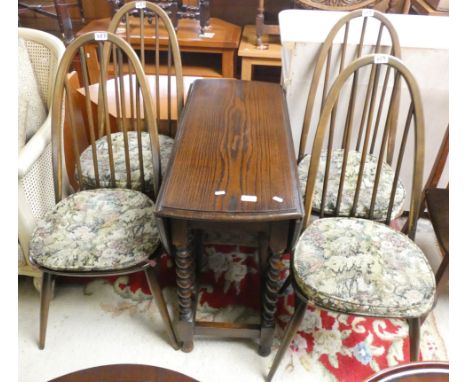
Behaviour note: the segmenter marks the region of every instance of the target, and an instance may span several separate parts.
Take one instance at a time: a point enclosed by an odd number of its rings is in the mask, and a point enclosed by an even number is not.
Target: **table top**
[[[160,75],[159,83],[160,107],[160,120],[168,120],[168,76],[164,75]],[[106,81],[106,89],[108,98],[108,111],[111,116],[117,117],[116,96],[115,98],[116,87],[114,78]],[[178,120],[176,92],[176,81],[174,76],[170,77],[171,82],[170,86],[171,90],[171,120]],[[127,117],[131,117],[130,98],[130,86],[129,75],[122,76],[124,87],[126,91],[125,106]],[[156,75],[145,75],[152,98],[156,99]],[[92,103],[97,104],[99,95],[99,82],[89,86],[89,95]],[[184,98],[185,100],[190,85],[200,77],[183,76],[184,92]],[[85,89],[81,88],[77,90],[80,95],[85,96]],[[133,74],[131,84],[134,90],[136,82]],[[140,116],[144,117],[143,107],[143,103],[140,106]],[[134,96],[133,102],[135,106],[136,100]]]
[[[440,361],[420,361],[418,362],[412,362],[407,364],[403,364],[387,368],[380,371],[368,378],[365,382],[449,382],[449,366],[448,362]]]
[[[238,56],[243,57],[274,59],[281,60],[281,44],[279,35],[264,35],[262,38],[262,42],[268,44],[268,49],[258,49],[256,43],[256,25],[246,25],[244,27],[238,52]]]
[[[200,48],[204,49],[208,48],[219,49],[237,49],[240,40],[241,32],[241,27],[216,18],[210,18],[210,26],[203,37],[199,35],[199,21],[191,19],[182,19],[178,21],[177,37],[180,49],[185,50],[192,48]],[[76,36],[92,31],[106,31],[110,23],[110,18],[94,19],[78,32]],[[154,24],[148,24],[145,28],[145,36],[149,39],[154,38]],[[167,33],[161,27],[160,38],[161,45],[167,45]],[[132,32],[130,32],[130,42],[139,43],[139,29],[135,28],[134,42],[132,41]],[[124,37],[124,32],[117,30],[117,34]]]
[[[156,382],[160,381],[171,382],[197,382],[197,380],[175,371],[150,365],[128,364],[116,364],[114,365],[107,365],[90,368],[77,371],[54,379],[48,382],[73,382],[88,381],[111,382]]]
[[[170,164],[162,185],[156,205],[158,216],[193,220],[260,222],[299,219],[303,217],[303,209],[300,195],[296,163],[285,99],[281,85],[272,83],[223,79],[202,79],[194,82],[189,93],[183,115],[180,120]]]

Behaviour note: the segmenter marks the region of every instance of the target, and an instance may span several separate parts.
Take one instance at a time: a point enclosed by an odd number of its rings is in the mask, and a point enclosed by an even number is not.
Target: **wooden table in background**
[[[170,112],[169,114],[168,80],[168,76],[160,76],[159,81],[159,86],[160,104],[158,109],[155,104],[155,110],[159,110],[158,132],[173,137],[176,131],[178,118],[177,111],[176,86],[175,76],[171,76],[171,83]],[[131,102],[131,98],[130,94],[135,94],[135,79],[129,80],[129,75],[123,75],[123,80],[126,116],[129,120],[129,127],[132,129],[131,119],[137,120],[136,107],[136,99],[133,95],[133,108],[130,106]],[[108,103],[108,111],[110,118],[111,131],[114,132],[118,131],[116,122],[118,115],[118,109],[116,103],[116,81],[112,78],[106,81],[106,87]],[[99,92],[99,82],[89,86],[89,95],[95,118],[95,126],[97,127],[98,106]],[[148,87],[153,99],[156,99],[156,76],[152,75],[145,75]],[[184,99],[186,99],[189,88],[192,83],[201,77],[197,77],[183,76],[184,92]],[[78,88],[77,92],[79,96],[79,103],[84,109],[86,100],[86,96],[84,88]],[[140,103],[140,108],[139,117],[144,119],[143,103]],[[133,86],[133,93],[129,90]],[[119,104],[119,110],[122,105]],[[99,132],[95,131],[96,135]]]
[[[177,36],[182,57],[183,71],[184,75],[206,77],[218,77],[233,78],[235,75],[235,55],[238,48],[241,34],[241,27],[216,18],[210,18],[210,26],[204,35],[212,37],[200,37],[199,32],[199,24],[197,20],[185,19],[179,20]],[[110,22],[109,18],[93,20],[78,32],[77,36],[89,31],[107,31]],[[193,65],[195,61],[200,60],[196,57],[191,61],[189,53],[206,55],[206,66]],[[145,36],[149,39],[154,38],[154,25],[149,24],[145,30]],[[161,31],[161,45],[167,44],[167,34]],[[136,50],[139,46],[139,41],[135,29],[135,40],[130,39],[130,43],[134,42]],[[220,56],[221,60],[211,59],[213,55]],[[220,65],[217,65],[216,61],[220,61]],[[187,57],[183,54],[187,53]]]
[[[169,115],[168,88],[172,89],[171,90],[170,104],[171,108],[170,119],[174,121],[178,119],[177,110],[176,87],[175,76],[170,76],[171,84],[168,86],[168,76],[160,76],[159,82],[160,110],[160,114],[159,118],[162,120],[169,120]],[[109,114],[113,119],[117,118],[116,91],[116,80],[113,78],[107,80],[106,85],[106,90],[108,98],[108,110]],[[130,96],[130,90],[133,86],[133,94],[136,94],[135,87],[136,81],[133,74],[131,82],[128,74],[122,76],[123,86],[125,93],[125,107],[128,119],[131,117]],[[97,105],[99,96],[99,82],[89,86],[89,92],[90,100],[93,105]],[[156,100],[156,76],[152,75],[146,75],[147,84],[152,97]],[[184,88],[184,99],[186,99],[189,88],[192,83],[201,77],[196,77],[184,76],[183,80]],[[79,88],[78,92],[85,100],[85,92],[84,88]],[[143,105],[140,105],[140,117],[144,118]],[[134,95],[133,104],[135,110],[136,100]]]
[[[187,352],[193,349],[193,334],[254,338],[260,340],[259,354],[265,356],[270,353],[275,323],[275,314],[282,254],[293,246],[300,231],[303,214],[302,199],[300,195],[296,163],[285,99],[280,85],[266,82],[214,79],[195,80],[189,93],[182,118],[179,122],[173,154],[156,203],[156,208],[163,245],[175,256],[177,290],[179,313],[177,328],[179,338],[183,343],[182,349]],[[258,235],[260,266],[263,281],[260,325],[242,325],[233,323],[197,322],[195,318],[197,296],[195,264],[201,253],[202,233],[207,230],[254,234]],[[189,238],[193,235],[195,239],[193,250]]]
[[[256,27],[253,25],[248,25],[244,27],[238,52],[238,56],[242,58],[241,80],[251,80],[253,67],[257,65],[260,66],[272,66],[281,67],[281,44],[279,36],[271,35],[267,35],[263,36],[262,41],[263,43],[268,45],[268,49],[258,49],[256,45]]]
[[[423,15],[436,16],[449,16],[449,11],[440,11],[435,9],[429,4],[423,0],[405,0],[405,3],[403,7],[403,13],[409,13],[410,10],[417,14]]]

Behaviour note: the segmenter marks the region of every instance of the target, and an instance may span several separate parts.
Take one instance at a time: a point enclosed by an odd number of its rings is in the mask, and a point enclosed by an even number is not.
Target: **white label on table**
[[[220,195],[224,195],[227,193],[223,190],[217,190],[219,191],[215,191],[214,193],[216,196]]]
[[[250,202],[257,202],[257,196],[253,195],[241,195],[241,201]]]
[[[385,54],[375,54],[374,59],[374,63],[377,64],[381,64],[388,63],[389,61],[389,55]]]
[[[198,36],[201,38],[213,38],[215,34],[216,33],[209,32],[205,32],[207,33],[201,34]]]
[[[142,9],[146,8],[146,1],[136,1],[135,8],[140,9]]]
[[[94,34],[95,40],[100,41],[107,40],[108,38],[108,33],[106,32],[97,32]]]
[[[283,201],[283,198],[282,198],[278,196],[274,196],[272,199],[277,202],[280,203],[284,202]]]
[[[362,16],[365,17],[374,17],[374,10],[370,9],[363,9],[362,12]]]

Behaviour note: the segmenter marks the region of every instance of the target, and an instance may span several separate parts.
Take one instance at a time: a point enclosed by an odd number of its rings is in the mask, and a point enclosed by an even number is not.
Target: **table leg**
[[[193,257],[189,247],[187,224],[179,221],[172,222],[172,242],[175,248],[176,279],[179,314],[177,325],[177,330],[179,338],[182,343],[182,351],[190,353],[193,349],[193,340],[194,326],[192,297],[194,278],[194,270]]]
[[[225,78],[234,78],[234,58],[235,60],[234,50],[224,50],[222,54],[222,76]]]
[[[262,308],[261,327],[259,353],[262,356],[269,356],[271,349],[275,326],[275,317],[278,292],[280,287],[279,276],[282,268],[281,259],[283,252],[287,249],[288,229],[288,224],[273,224],[270,234],[270,253],[266,275],[264,280],[263,291],[263,299]]]
[[[250,60],[244,57],[242,59],[241,76],[241,80],[245,80],[250,81],[252,78],[252,64]]]

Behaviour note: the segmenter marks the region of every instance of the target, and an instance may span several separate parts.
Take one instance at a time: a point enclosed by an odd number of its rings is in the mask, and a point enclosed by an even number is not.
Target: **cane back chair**
[[[51,154],[51,119],[50,108],[52,97],[52,89],[59,62],[65,50],[64,44],[56,37],[48,33],[34,29],[26,28],[18,28],[18,40],[23,42],[23,46],[19,45],[18,54],[18,137],[23,137],[18,154],[18,274],[34,277],[34,284],[39,291],[42,273],[29,263],[29,241],[33,230],[38,219],[43,216],[46,211],[54,206],[52,165],[50,160]]]
[[[346,15],[339,20],[330,31],[319,52],[313,74],[308,96],[304,117],[298,156],[298,170],[302,194],[304,195],[310,162],[310,154],[306,154],[306,147],[310,142],[309,138],[313,134],[325,101],[326,96],[334,79],[353,60],[365,54],[372,53],[388,53],[395,57],[400,58],[401,54],[399,39],[396,31],[392,24],[382,13],[371,10],[356,10]],[[339,167],[332,166],[330,178],[334,180],[330,183],[328,203],[325,207],[324,214],[332,214],[336,204],[336,196],[338,179],[336,175],[340,171]],[[363,174],[366,178],[363,183],[356,216],[362,216],[366,214],[364,206],[370,197],[372,186],[371,174],[367,171]],[[357,86],[359,81],[358,74],[353,78],[352,95],[349,100],[349,108],[350,112],[359,94]],[[344,182],[345,194],[353,190],[355,183],[355,179],[351,173],[347,173]],[[348,39],[353,29],[360,30],[359,44],[355,46],[350,43]],[[342,147],[334,150],[331,154],[334,159],[331,163],[338,163],[342,156]],[[403,199],[399,198],[395,204],[394,218],[402,212]],[[389,145],[393,146],[395,118],[391,119]],[[364,99],[367,105],[372,102],[371,97],[376,95],[370,86]],[[350,162],[358,163],[359,152],[352,150]],[[383,220],[385,213],[384,209],[374,213],[376,219]],[[320,198],[315,198],[314,203],[314,211],[319,211]],[[342,214],[347,215],[350,202],[341,207]],[[374,156],[368,156],[368,167],[372,166],[376,159]],[[332,123],[340,126],[340,121],[336,121],[336,112],[332,112]],[[371,76],[371,84],[375,79],[375,67]],[[389,81],[390,72],[386,71],[386,81]],[[388,161],[391,162],[391,155],[392,151],[390,147]],[[388,46],[384,46],[383,41],[386,37]],[[379,193],[378,198],[385,197]],[[346,117],[352,117],[351,113]],[[397,88],[397,99],[399,93]]]
[[[129,44],[114,34],[106,32],[86,33],[73,41],[67,48],[58,68],[52,101],[52,157],[56,206],[47,212],[37,224],[30,242],[30,259],[44,274],[41,288],[40,329],[39,347],[44,349],[49,306],[53,279],[57,276],[76,277],[86,277],[128,274],[143,270],[162,317],[173,348],[178,346],[163,296],[155,275],[156,258],[160,248],[160,240],[155,218],[153,201],[143,193],[148,172],[152,172],[154,192],[157,196],[160,177],[160,168],[158,132],[148,88],[140,62]],[[85,60],[85,45],[97,44],[98,56],[103,61],[106,45],[113,51],[117,63],[122,63],[125,57],[134,72],[136,109],[135,118],[131,121],[124,117],[127,93],[120,66],[115,66],[116,75],[112,80],[119,97],[115,101],[120,107],[117,122],[123,143],[115,146],[108,115],[109,95],[104,85],[107,79],[106,63],[101,64],[99,100],[96,122],[89,95],[89,87],[86,81],[82,119],[69,113],[68,123],[75,158],[79,158],[81,151],[88,145],[82,140],[88,140],[95,181],[93,185],[83,179],[80,161],[76,161],[78,190],[65,197],[64,182],[63,150],[62,103],[73,103],[73,97],[67,80],[71,66],[77,55],[81,61]],[[143,167],[143,150],[141,137],[145,125],[149,137],[151,167]],[[110,175],[103,180],[100,174],[104,162]],[[117,175],[116,164],[122,162],[125,176]],[[130,148],[129,141],[133,135],[139,144]],[[104,133],[101,140],[96,139],[98,130]],[[134,155],[130,155],[129,149],[137,151]],[[134,124],[131,132],[129,124]],[[137,164],[131,163],[136,158]]]
[[[435,285],[434,274],[424,254],[413,241],[415,233],[421,194],[421,181],[424,153],[424,124],[420,93],[414,77],[399,59],[385,54],[372,54],[357,59],[341,72],[332,86],[324,104],[314,140],[306,192],[304,230],[299,239],[291,260],[290,270],[295,297],[295,312],[290,321],[268,377],[271,380],[303,318],[308,304],[335,312],[355,315],[406,319],[409,324],[410,346],[410,357],[412,361],[417,360],[419,349],[420,320],[431,310],[434,303]],[[412,169],[408,236],[389,227],[403,163],[408,169]],[[332,211],[334,216],[312,220],[313,198],[320,197],[320,211],[322,216],[327,202],[333,146],[337,140],[343,147],[336,206]],[[351,149],[355,145],[359,147],[360,155],[353,198],[345,218],[340,210],[342,200],[344,173],[350,166],[345,165]],[[361,121],[348,115],[348,102],[338,103],[339,99],[354,97],[351,77],[357,78],[358,74],[363,82],[369,82],[373,92],[377,92],[379,82],[382,86],[379,97],[373,97],[369,106],[364,102],[354,104],[349,112],[360,116],[366,120],[365,129],[360,129]],[[357,217],[357,207],[367,156],[374,152],[376,156],[371,195],[365,217]],[[398,132],[394,148],[396,157],[391,178],[386,180],[382,175],[387,169],[384,162],[387,154],[391,123],[394,117],[395,105],[406,112],[398,120],[402,127]],[[389,194],[384,223],[376,222],[374,218],[378,190]],[[345,112],[347,123],[340,137],[332,122],[333,115]],[[319,168],[324,145],[326,162],[323,177],[319,182]],[[390,92],[386,80],[380,77],[382,71],[392,72],[388,77],[393,79],[393,87]],[[397,95],[401,80],[403,92],[400,101]],[[317,184],[321,182],[323,190],[316,194]]]
[[[169,135],[159,134],[159,139],[161,166],[161,172],[164,177],[172,150],[174,141],[172,137],[175,123],[182,111],[184,103],[184,80],[182,76],[182,68],[180,52],[175,31],[171,22],[165,11],[155,4],[143,1],[135,1],[126,4],[114,15],[109,26],[108,31],[119,35],[135,48],[145,72],[153,101],[153,106],[159,131],[164,129]],[[115,69],[119,65],[123,72],[123,80],[132,90],[133,84],[134,70],[128,62],[116,63],[116,58],[109,46],[104,46],[104,53],[105,61],[108,66],[109,75],[116,76]],[[88,47],[86,52],[88,57],[93,57],[92,61],[88,59],[82,67],[86,73],[85,79],[91,82],[98,81],[97,70],[98,70],[96,50],[92,47]],[[94,182],[93,167],[89,149],[82,154],[81,163],[86,182]],[[151,159],[148,133],[142,133],[141,137],[144,150],[144,167],[151,167]],[[147,172],[145,192],[154,199],[151,172]],[[131,148],[139,144],[135,134],[129,136],[130,156],[138,151]],[[115,132],[113,139],[116,144],[123,144],[121,133]],[[114,95],[116,91],[112,82],[107,82],[108,91]],[[128,103],[125,110],[128,117],[132,118],[133,110]],[[119,166],[115,169],[117,174],[125,174],[125,169]],[[155,36],[148,39],[144,34],[148,30]],[[109,177],[109,171],[101,172],[101,177]],[[118,112],[115,107],[110,110],[113,117]],[[152,53],[152,65],[148,61],[148,53]],[[165,65],[160,64],[160,58],[164,54]],[[186,79],[188,89],[190,78]],[[128,101],[133,97],[131,92]],[[151,24],[147,21],[151,17]]]

